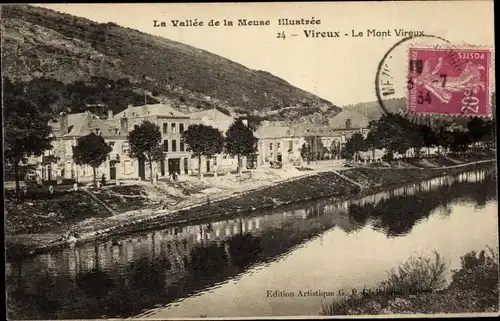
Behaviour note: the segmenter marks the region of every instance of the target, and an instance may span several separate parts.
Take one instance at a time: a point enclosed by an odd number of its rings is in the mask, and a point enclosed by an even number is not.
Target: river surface
[[[300,295],[320,291],[335,293],[373,287],[387,276],[387,271],[412,255],[429,254],[435,249],[448,261],[451,269],[460,267],[460,257],[470,250],[479,250],[498,243],[498,207],[496,189],[496,173],[493,168],[425,181],[343,202],[324,200],[258,213],[253,216],[175,227],[129,235],[105,242],[86,244],[6,264],[6,284],[10,319],[85,319],[127,317],[149,318],[278,316],[297,315],[319,315],[321,304],[331,301],[330,297]]]

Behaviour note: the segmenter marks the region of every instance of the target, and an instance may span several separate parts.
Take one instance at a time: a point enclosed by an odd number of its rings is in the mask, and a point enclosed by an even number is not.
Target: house
[[[95,115],[87,111],[87,112],[73,114],[61,113],[58,119],[50,121],[49,124],[53,130],[52,134],[55,139],[52,143],[53,147],[51,150],[47,150],[41,158],[39,170],[42,180],[67,179],[74,179],[80,182],[90,181],[93,180],[93,170],[91,166],[87,165],[77,165],[73,160],[72,146],[76,146],[78,138],[85,136],[93,132],[98,135],[101,135],[104,139],[113,149],[108,158],[97,170],[98,177],[104,175],[108,179],[115,179],[123,177],[127,175],[118,169],[116,164],[120,162],[121,154],[119,150],[120,146],[125,142],[126,136],[120,129],[106,122]]]
[[[340,132],[335,130],[324,124],[306,123],[301,123],[292,125],[293,130],[296,136],[302,138],[304,143],[310,144],[311,151],[315,160],[322,159],[329,156],[331,152],[334,142],[340,141],[342,137]]]
[[[156,164],[153,164],[153,171],[159,178],[168,176],[175,172],[179,175],[189,174],[190,170],[190,154],[187,150],[187,147],[182,138],[182,133],[186,130],[190,123],[190,116],[177,110],[169,103],[154,104],[139,106],[130,106],[121,112],[109,118],[109,122],[120,128],[121,132],[127,134],[135,126],[140,124],[145,121],[149,121],[159,126],[162,135],[163,149],[165,155],[165,159]],[[149,177],[149,166],[143,161],[131,162],[132,169],[140,179],[145,179]]]
[[[285,163],[299,163],[302,159],[300,152],[304,143],[310,144],[314,159],[320,159],[324,157],[340,157],[340,152],[349,137],[356,132],[360,132],[365,135],[368,131],[369,119],[365,116],[359,113],[352,111],[343,111],[338,114],[329,120],[328,124],[306,123],[271,124],[263,122],[256,132],[256,137],[259,138],[259,164],[264,164],[273,161],[277,161]]]
[[[234,122],[236,119],[214,108],[214,109],[191,112],[189,115],[191,124],[201,124],[214,127],[222,132],[224,136],[229,128]],[[224,152],[222,154],[216,155],[210,159],[202,158],[202,172],[223,171],[231,171],[237,169],[238,163],[237,156],[232,156]],[[198,169],[198,159],[192,159],[191,164],[192,169]],[[242,161],[242,166],[246,167],[246,160],[245,157]],[[244,122],[246,125],[246,120]]]
[[[339,113],[333,117],[329,119],[328,124],[329,128],[343,132],[348,138],[352,133],[362,131],[360,132],[366,133],[369,125],[369,118],[362,114],[355,111],[348,110],[344,110]]]
[[[275,161],[285,163],[293,163],[301,160],[300,149],[304,141],[302,137],[295,135],[293,127],[289,125],[271,125],[264,123],[255,131],[255,136],[259,139],[258,144],[258,164],[261,165],[270,163],[270,161]]]

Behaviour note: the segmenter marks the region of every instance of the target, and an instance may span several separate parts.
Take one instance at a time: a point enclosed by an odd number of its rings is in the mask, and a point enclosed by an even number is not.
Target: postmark
[[[439,36],[425,34],[403,38],[390,47],[379,62],[375,79],[375,90],[378,102],[385,115],[399,114],[419,123],[429,123],[450,120],[450,117],[492,117],[491,103],[494,73],[494,51],[490,48],[477,46],[452,44],[449,40]],[[425,60],[431,60],[427,65],[433,68],[428,73],[436,72],[436,77],[431,80],[434,86],[439,83],[446,86],[439,92],[446,92],[445,96],[453,99],[447,99],[447,103],[440,100],[433,91],[429,90],[423,82],[429,78],[420,77],[419,71],[428,72],[423,68]],[[484,84],[484,89],[478,98],[474,93],[483,87],[473,86],[475,74],[480,86]],[[474,60],[480,60],[480,69],[483,73],[478,76],[473,67]],[[437,66],[440,56],[442,62],[441,66]],[[416,53],[417,59],[412,59],[411,55]],[[475,88],[466,91],[470,86]]]
[[[405,101],[403,100],[407,98],[408,77],[405,73],[408,63],[408,49],[414,42],[418,41],[427,45],[437,47],[443,47],[451,44],[447,39],[437,36],[424,34],[426,35],[405,37],[394,44],[387,50],[381,59],[377,68],[377,72],[375,78],[375,91],[378,103],[383,113],[387,115],[398,114],[408,114]],[[400,100],[400,103],[394,104],[394,100]]]
[[[408,92],[407,107],[410,114],[431,115],[466,116],[487,117],[491,116],[490,100],[491,96],[490,81],[491,51],[486,49],[466,48],[436,48],[421,46],[416,47],[412,46],[408,52]]]

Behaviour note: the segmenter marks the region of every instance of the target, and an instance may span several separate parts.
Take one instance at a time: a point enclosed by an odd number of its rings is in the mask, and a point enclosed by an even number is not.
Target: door
[[[207,159],[206,164],[206,172],[210,172],[210,161],[211,160]]]
[[[161,176],[165,176],[165,161],[160,161],[160,168]]]
[[[138,163],[139,177],[142,179],[140,180],[145,180],[145,164],[144,160],[139,160]]]
[[[170,175],[175,172],[175,173],[180,174],[180,159],[178,158],[174,159],[169,159],[168,162],[168,167],[169,175]]]
[[[110,169],[109,167],[110,175],[110,180],[115,180],[116,178],[116,164],[114,163],[112,164],[110,164]]]
[[[184,158],[184,168],[185,174],[188,174],[189,173],[188,164],[188,158]]]

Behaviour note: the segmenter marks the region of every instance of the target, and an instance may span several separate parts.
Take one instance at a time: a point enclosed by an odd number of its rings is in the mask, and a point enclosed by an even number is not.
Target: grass
[[[15,198],[6,196],[5,201],[5,213],[4,211],[6,233],[11,235],[20,234],[29,234],[51,232],[49,233],[63,232],[77,222],[90,218],[109,215],[108,211],[94,201],[90,196],[83,192],[79,191],[74,192],[62,191],[56,191],[51,196],[39,193],[29,198],[29,194],[21,204]]]
[[[429,257],[421,256],[411,257],[405,262],[388,272],[388,279],[384,281],[375,289],[345,296],[321,306],[321,315],[366,315],[389,314],[421,313],[425,314],[444,313],[498,312],[499,298],[498,287],[499,281],[498,249],[488,248],[479,252],[471,251],[462,256],[460,269],[452,270],[452,282],[448,285],[445,277],[448,267],[442,256],[435,252]]]

